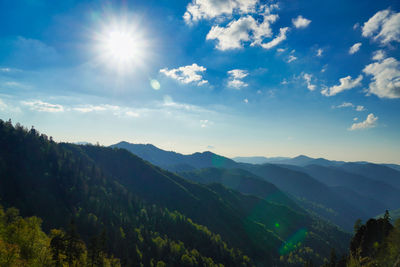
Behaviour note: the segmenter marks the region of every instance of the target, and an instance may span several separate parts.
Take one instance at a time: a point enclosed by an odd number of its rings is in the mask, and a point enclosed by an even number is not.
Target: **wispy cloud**
[[[288,63],[290,63],[298,59],[297,58],[297,57],[293,55],[289,55],[287,62]]]
[[[321,48],[320,47],[317,51],[316,55],[317,57],[321,57],[323,53],[323,49]]]
[[[41,112],[62,112],[64,111],[64,107],[61,105],[57,104],[53,104],[41,101],[42,100],[33,100],[31,101],[21,101],[21,104],[27,106],[32,110],[38,111]]]
[[[364,111],[367,109],[364,106],[360,105],[355,106],[353,103],[349,102],[342,102],[344,103],[334,106],[331,107],[334,108],[339,108],[337,109],[344,108],[355,108],[353,109],[359,112]]]
[[[303,74],[303,78],[306,82],[307,86],[307,88],[311,91],[315,90],[316,86],[315,85],[311,83],[312,75],[307,73],[305,73]]]
[[[362,44],[363,43],[355,43],[355,44],[351,46],[349,50],[349,54],[354,54],[358,52]]]
[[[376,127],[378,119],[373,113],[370,113],[364,121],[357,123],[353,123],[351,127],[349,129],[350,131],[359,130],[365,129],[372,128]]]
[[[269,42],[261,44],[262,47],[266,49],[270,49],[278,45],[285,40],[286,40],[287,36],[288,35],[286,35],[290,28],[288,27],[283,27],[285,28],[280,28],[280,30],[279,35],[274,38],[274,39]]]
[[[350,102],[343,102],[343,103],[336,106],[332,106],[332,108],[341,108],[354,107],[354,104]]]
[[[337,94],[346,90],[349,90],[353,88],[361,85],[361,82],[364,76],[360,75],[355,79],[352,79],[351,76],[349,76],[342,78],[339,79],[340,84],[327,88],[323,89],[320,93],[326,96],[333,96]]]

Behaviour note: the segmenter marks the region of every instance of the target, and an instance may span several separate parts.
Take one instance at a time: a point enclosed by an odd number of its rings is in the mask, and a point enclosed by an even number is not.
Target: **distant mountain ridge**
[[[185,155],[170,151],[165,151],[152,145],[139,145],[122,142],[112,146],[126,149],[152,163],[168,170],[180,173],[188,178],[202,183],[217,182],[244,193],[249,193],[244,190],[245,187],[235,187],[233,180],[243,182],[248,186],[246,190],[252,189],[251,194],[257,195],[256,182],[253,178],[242,179],[230,171],[226,171],[222,174],[216,175],[220,171],[216,170],[212,171],[208,168],[239,169],[246,170],[261,179],[276,186],[286,193],[293,196],[299,205],[339,225],[345,229],[351,230],[355,220],[359,218],[364,219],[374,216],[385,209],[398,208],[397,203],[398,198],[396,189],[391,189],[386,180],[396,183],[395,176],[396,171],[386,166],[379,165],[378,171],[390,169],[394,172],[387,171],[393,175],[387,179],[378,177],[372,178],[363,176],[359,174],[366,167],[373,168],[366,163],[348,163],[341,161],[331,161],[324,159],[315,159],[303,155],[293,158],[276,158],[270,159],[274,163],[255,164],[254,160],[262,161],[268,158],[258,157],[247,159],[253,163],[241,163],[210,152],[197,153]],[[348,176],[348,181],[340,176],[344,173]],[[370,209],[365,207],[365,203],[370,204]],[[346,170],[341,168],[342,165],[348,166]],[[312,166],[318,166],[314,172]],[[322,172],[318,172],[318,168],[322,168]],[[325,177],[324,172],[331,175]],[[388,194],[382,194],[387,189]],[[354,190],[355,185],[360,186]],[[354,165],[354,170],[350,167]]]
[[[259,164],[269,163],[278,162],[284,160],[291,159],[287,157],[269,157],[271,158],[260,156],[255,156],[253,157],[235,157],[231,159],[235,161],[236,162],[240,163]]]
[[[226,157],[221,156],[208,151],[202,153],[198,152],[189,155],[185,155],[171,151],[167,151],[160,149],[153,145],[149,144],[133,144],[123,141],[116,144],[109,146],[115,148],[123,148],[144,159],[151,163],[171,171],[181,171],[190,170],[194,168],[220,167],[229,168],[237,166],[236,162]]]

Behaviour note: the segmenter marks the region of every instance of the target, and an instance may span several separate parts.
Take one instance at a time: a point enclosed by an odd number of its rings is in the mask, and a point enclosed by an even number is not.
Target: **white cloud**
[[[258,2],[258,0],[194,0],[187,5],[186,11],[183,17],[186,23],[190,24],[195,21],[203,19],[210,19],[217,18],[223,16],[229,17],[235,13],[242,14],[246,14],[255,11],[256,5]],[[265,11],[269,11],[277,7],[276,5],[272,5]]]
[[[360,105],[359,104],[356,108],[356,111],[360,111],[358,112],[365,111],[366,110],[364,106]]]
[[[339,79],[340,85],[336,85],[322,90],[321,93],[322,94],[326,96],[332,96],[337,94],[343,91],[352,89],[353,88],[361,85],[361,80],[362,82],[363,76],[361,75],[359,75],[356,79],[352,80],[351,76],[349,76],[342,78]]]
[[[400,13],[393,12],[389,8],[378,12],[366,22],[364,24],[362,28],[362,36],[367,37],[373,38],[373,40],[378,41],[383,45],[386,45],[393,41],[400,42]]]
[[[278,48],[277,51],[278,53],[282,53],[287,49],[279,48]]]
[[[244,70],[238,69],[234,69],[227,72],[227,73],[230,77],[228,81],[228,87],[231,87],[239,90],[240,88],[249,86],[248,85],[248,84],[242,81],[242,79],[248,76],[248,72]]]
[[[340,108],[355,107],[353,106],[355,105],[350,102],[343,102],[342,104],[335,106],[332,107],[335,108]]]
[[[120,110],[120,107],[118,106],[111,105],[105,104],[101,104],[103,105],[88,105],[80,106],[72,108],[72,110],[73,110],[84,113],[92,112],[105,111],[115,111]]]
[[[245,101],[243,102],[247,104],[249,102],[247,98],[246,97],[243,101]]]
[[[355,30],[359,28],[360,26],[360,24],[358,22],[353,25],[353,30]]]
[[[317,52],[316,56],[319,57],[321,57],[323,53],[323,49],[319,48],[317,51]]]
[[[378,119],[378,117],[377,117],[373,115],[375,114],[371,113],[367,116],[366,120],[358,123],[353,123],[349,130],[353,131],[354,130],[360,130],[365,129],[377,127],[376,126]]]
[[[258,45],[262,45],[263,40],[272,36],[272,30],[270,24],[275,22],[278,18],[278,15],[270,15],[265,15],[263,20],[264,21],[260,23],[251,16],[250,15],[242,17],[237,20],[233,20],[225,27],[218,26],[213,26],[209,32],[206,37],[207,40],[217,40],[216,48],[220,50],[238,49],[243,47],[245,42],[250,42],[252,46]]]
[[[287,62],[288,63],[292,62],[293,61],[297,60],[297,57],[293,55],[289,55]]]
[[[305,18],[300,15],[297,18],[293,19],[292,20],[293,25],[297,28],[306,28],[311,22],[311,20]]]
[[[204,120],[200,120],[200,122],[201,128],[205,128],[213,124],[212,122],[206,119]]]
[[[355,43],[354,45],[350,47],[349,52],[349,54],[354,54],[359,51],[360,47],[361,47],[362,43]]]
[[[229,80],[228,83],[228,87],[231,87],[239,90],[239,89],[243,87],[247,87],[248,85],[248,84],[240,80],[235,79],[233,80]]]
[[[278,45],[285,40],[286,40],[287,36],[286,35],[289,29],[289,27],[283,27],[285,28],[280,28],[280,32],[278,36],[277,36],[272,40],[270,42],[261,44],[262,47],[266,49],[270,49]]]
[[[161,69],[160,72],[169,77],[179,81],[185,84],[193,83],[197,83],[198,87],[205,84],[209,82],[208,81],[203,79],[203,76],[198,73],[205,72],[206,68],[202,66],[200,66],[195,63],[191,65],[183,66],[178,68],[169,70],[168,68]]]
[[[248,76],[248,72],[245,70],[238,69],[234,69],[232,70],[231,70],[227,72],[229,76],[230,76],[235,79],[242,79]]]
[[[369,85],[368,92],[376,95],[381,98],[400,98],[400,63],[395,58],[391,57],[385,59],[381,61],[372,63],[366,66],[363,70],[364,73],[372,76],[372,81]]]
[[[20,103],[31,108],[31,110],[35,110],[41,112],[62,112],[64,111],[64,107],[61,105],[57,104],[53,104],[41,101],[42,100],[34,100],[32,101],[23,101]]]
[[[315,85],[311,83],[312,75],[310,74],[304,73],[303,75],[303,79],[305,80],[307,84],[307,88],[311,91],[315,90],[316,86]]]
[[[353,121],[357,121],[358,119],[358,117],[354,117],[353,120]]]
[[[376,61],[380,61],[386,57],[386,55],[384,51],[382,50],[378,50],[374,52],[373,55],[372,59]]]

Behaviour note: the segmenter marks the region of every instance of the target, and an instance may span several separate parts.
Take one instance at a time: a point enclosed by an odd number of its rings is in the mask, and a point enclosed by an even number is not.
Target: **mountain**
[[[296,203],[282,192],[274,185],[247,171],[240,169],[205,168],[207,169],[201,169],[188,172],[181,172],[180,175],[189,180],[204,184],[219,183],[243,194],[257,196],[265,200],[287,206],[297,211],[302,210]]]
[[[291,159],[278,160],[273,164],[265,164],[259,165],[244,163],[238,163],[227,158],[208,152],[183,155],[178,153],[165,151],[157,148],[151,145],[138,145],[122,142],[112,146],[124,148],[159,166],[175,172],[192,172],[197,169],[218,167],[228,169],[243,169],[255,175],[260,179],[273,184],[286,193],[294,197],[296,202],[309,210],[338,225],[349,231],[353,228],[354,221],[360,218],[364,219],[373,216],[370,211],[367,214],[362,202],[366,199],[359,193],[355,194],[361,198],[353,203],[348,201],[349,198],[342,198],[344,193],[332,189],[324,182],[309,175],[303,167],[308,165],[309,163],[316,162],[325,166],[339,166],[345,162],[334,161],[330,161],[323,159],[315,159],[305,156],[301,156]],[[389,189],[389,194],[384,198],[392,205],[396,205],[396,197],[393,198],[393,190]],[[381,207],[381,203],[375,203],[373,211],[376,211]],[[367,190],[369,185],[361,185],[360,188]],[[290,164],[282,164],[277,162],[285,162]],[[230,186],[225,181],[225,186]],[[341,186],[340,182],[337,186]],[[171,160],[172,164],[168,161]],[[221,179],[220,182],[224,183]]]
[[[400,172],[392,168],[383,165],[370,163],[345,163],[345,164],[338,166],[342,169],[348,172],[358,174],[369,178],[373,180],[384,182],[390,185],[395,187],[400,190]]]
[[[358,209],[351,203],[344,200],[326,185],[318,181],[306,173],[282,167],[282,166],[271,164],[264,164],[262,165],[243,165],[242,167],[265,180],[275,185],[280,189],[296,197],[304,207],[315,212],[321,216],[331,221],[348,230],[352,229],[355,220],[359,218],[365,218],[368,216],[364,212]]]
[[[261,156],[255,157],[235,157],[231,159],[235,161],[236,162],[241,163],[258,164],[271,163],[289,159],[290,158],[284,157],[271,157],[269,158]]]
[[[400,190],[387,183],[370,178],[356,173],[353,173],[343,170],[347,168],[339,167],[327,167],[315,165],[304,166],[302,170],[321,182],[330,186],[334,186],[345,187],[363,196],[358,199],[354,199],[351,203],[361,206],[365,206],[365,198],[368,197],[371,210],[367,215],[371,217],[375,215],[377,210],[375,209],[380,209],[379,213],[387,209],[399,208],[400,199]],[[371,203],[375,201],[375,205]],[[348,164],[344,165],[348,167]],[[377,165],[381,168],[382,166]]]
[[[132,144],[124,141],[113,145],[110,147],[117,148],[123,148],[155,165],[171,171],[181,171],[190,170],[198,168],[217,167],[225,167],[227,168],[237,166],[236,162],[226,157],[220,156],[208,151],[201,153],[197,152],[190,155],[185,155],[170,151],[166,151],[158,148],[150,144]]]
[[[33,128],[29,131],[17,124],[15,128],[8,122],[0,121],[0,197],[2,206],[19,208],[23,216],[37,215],[43,219],[45,231],[54,228],[65,228],[73,220],[82,239],[86,242],[103,231],[106,233],[106,251],[120,258],[122,266],[149,266],[158,262],[180,266],[207,262],[211,266],[220,263],[228,266],[273,265],[294,263],[300,264],[301,257],[310,258],[320,263],[329,255],[331,246],[341,251],[345,249],[349,236],[329,224],[311,217],[301,210],[297,211],[281,204],[270,202],[252,195],[245,195],[217,184],[201,185],[159,168],[123,149],[87,145],[83,146],[55,142],[40,134]]]
[[[280,160],[279,160],[268,161],[268,163],[281,164],[290,165],[301,166],[312,165],[310,164],[325,166],[337,166],[342,164],[346,162],[340,161],[333,161],[322,158],[317,158],[317,159],[309,157],[304,155],[302,155],[292,158],[284,158]]]

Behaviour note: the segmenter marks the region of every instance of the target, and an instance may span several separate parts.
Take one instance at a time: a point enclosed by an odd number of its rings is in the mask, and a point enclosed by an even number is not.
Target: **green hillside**
[[[123,266],[149,266],[161,260],[171,266],[190,266],[190,262],[208,266],[218,263],[229,266],[288,264],[303,265],[305,258],[320,262],[328,255],[332,246],[343,252],[348,245],[348,236],[336,228],[322,222],[313,220],[306,214],[294,211],[286,206],[269,202],[254,196],[244,195],[217,185],[205,186],[186,180],[179,176],[156,167],[125,150],[94,146],[81,146],[54,142],[49,138],[33,129],[28,131],[19,125],[13,127],[11,123],[0,121],[0,199],[3,206],[19,208],[23,216],[38,216],[43,219],[43,227],[45,231],[55,228],[66,228],[74,219],[79,235],[87,244],[92,237],[105,232],[105,252],[118,258]]]

